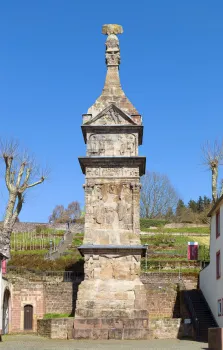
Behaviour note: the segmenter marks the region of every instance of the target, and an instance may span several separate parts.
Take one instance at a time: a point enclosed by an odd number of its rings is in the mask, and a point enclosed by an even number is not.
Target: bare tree
[[[79,217],[80,219],[81,211],[80,205],[78,201],[75,201],[71,202],[68,206],[67,210],[69,218],[71,222],[74,222],[76,218],[77,220]]]
[[[176,189],[171,185],[169,178],[165,174],[161,174],[154,172],[147,172],[141,179],[142,189],[141,187],[140,207],[141,217],[153,218],[162,217],[168,214],[169,210],[175,211],[179,198]]]
[[[51,223],[62,222],[66,222],[68,220],[68,216],[67,218],[65,214],[65,209],[63,205],[56,205],[56,206],[53,210],[52,214],[49,217],[49,222]]]
[[[219,167],[222,163],[223,157],[223,140],[220,144],[216,139],[212,145],[209,141],[206,141],[202,147],[203,158],[203,162],[206,167],[211,170],[212,176],[212,196],[213,202],[216,202],[218,198],[218,177]],[[219,192],[223,194],[223,189],[221,185],[221,189]]]
[[[49,217],[49,222],[56,223],[62,223],[73,222],[76,220],[74,219],[80,218],[81,212],[80,205],[78,201],[72,201],[68,206],[66,210],[63,205],[56,205],[56,206],[53,210],[52,214]]]
[[[45,173],[40,174],[34,160],[29,157],[27,152],[21,152],[18,143],[14,141],[8,142],[0,142],[0,156],[4,163],[4,175],[6,187],[8,191],[8,198],[3,223],[0,229],[0,252],[9,258],[10,258],[10,239],[13,227],[18,218],[23,206],[27,190],[44,182],[46,175]]]

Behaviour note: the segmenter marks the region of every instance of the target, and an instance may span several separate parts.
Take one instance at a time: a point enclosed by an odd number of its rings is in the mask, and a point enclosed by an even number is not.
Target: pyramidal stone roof
[[[122,26],[115,24],[109,24],[103,26],[102,31],[103,34],[107,35],[106,46],[106,51],[105,55],[106,59],[107,71],[104,87],[101,94],[96,101],[88,110],[88,114],[91,114],[93,118],[111,104],[114,104],[122,110],[129,116],[138,115],[140,114],[126,96],[121,86],[119,74],[120,56],[119,40],[118,39],[117,34],[122,34],[123,30]]]

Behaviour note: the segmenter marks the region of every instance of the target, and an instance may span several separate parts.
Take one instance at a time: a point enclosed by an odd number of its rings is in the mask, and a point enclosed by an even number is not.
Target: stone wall
[[[37,319],[43,318],[44,314],[49,313],[65,313],[73,315],[74,311],[78,286],[79,282],[52,282],[41,281],[37,282],[22,278],[11,279],[11,285],[10,289],[11,293],[11,300],[12,302],[11,307],[10,332],[24,332],[24,305],[33,305],[33,331],[37,332]]]
[[[182,273],[179,277],[179,273],[167,273],[163,272],[159,273],[155,273],[151,272],[152,273],[142,273],[141,276],[141,280],[144,284],[148,284],[152,286],[165,287],[166,285],[173,284],[177,284],[181,281],[183,281],[186,288],[187,289],[196,289],[198,285],[198,274],[194,274]]]
[[[179,286],[181,285],[181,281],[178,274],[160,273],[146,273],[141,275],[141,279],[145,286],[147,293],[147,302],[149,315],[150,319],[159,317],[160,318],[177,318],[182,317],[182,308],[183,300],[181,295]],[[185,274],[181,276],[186,289],[196,289],[198,281],[198,276]]]
[[[11,326],[10,328],[12,332],[20,332],[24,330],[24,309],[25,305],[33,305],[33,331],[35,332],[37,329],[37,318],[41,318],[45,315],[44,294],[44,286],[42,282],[29,282],[28,280],[24,281],[19,280],[18,283],[14,283],[11,288],[11,298],[12,302],[11,309],[12,310],[11,315]]]
[[[160,319],[159,318],[155,319],[151,319],[149,324],[150,334],[150,338],[155,339],[174,339],[181,338],[184,334],[182,322],[180,318],[174,318],[176,319],[168,318],[164,318]]]
[[[73,314],[74,310],[77,292],[78,286],[76,283],[70,282],[64,282],[58,283],[60,282],[56,283],[44,283],[45,291],[45,313],[60,313]]]
[[[66,223],[62,224],[59,223],[57,224],[42,223],[36,222],[18,222],[16,223],[15,224],[13,230],[14,233],[23,232],[36,232],[36,228],[39,226],[42,226],[50,229],[59,230],[66,230],[67,226]],[[69,227],[70,227],[71,231],[75,233],[79,233],[84,232],[84,224],[76,223],[71,223]]]
[[[192,325],[184,325],[180,318],[171,319],[173,318],[162,318],[164,319],[156,318],[149,320],[149,339],[179,339],[185,336],[191,336],[192,338],[193,332]],[[73,339],[73,318],[59,318],[55,319],[39,320],[37,322],[37,331],[38,335],[46,337],[53,339]],[[86,332],[83,324],[82,334]],[[97,332],[95,332],[95,340],[97,337]],[[92,321],[97,321],[93,319]]]
[[[62,277],[53,276],[48,276],[47,280],[38,275],[29,277],[30,276],[18,275],[13,277],[10,273],[8,279],[8,286],[11,282],[10,293],[11,291],[11,310],[10,331],[15,332],[23,332],[24,328],[24,307],[27,303],[33,305],[34,317],[34,331],[37,331],[37,319],[42,318],[45,313],[62,313],[73,314],[75,306],[77,290],[80,280],[76,282],[62,282]],[[147,295],[147,303],[149,311],[149,317],[151,321],[157,317],[176,318],[188,316],[185,310],[181,309],[183,301],[178,290],[179,277],[177,274],[157,273],[141,274],[141,279],[144,283]],[[197,280],[197,276],[183,275],[184,282],[188,289],[196,288]]]
[[[38,335],[46,337],[53,339],[72,339],[73,320],[73,316],[69,318],[59,318],[43,320],[38,320],[37,323],[37,331]]]
[[[155,317],[164,318],[179,318],[180,316],[180,302],[179,293],[176,289],[175,285],[170,286],[163,289],[159,289],[156,287],[151,288],[146,285],[147,289],[147,301],[149,316],[150,319]]]

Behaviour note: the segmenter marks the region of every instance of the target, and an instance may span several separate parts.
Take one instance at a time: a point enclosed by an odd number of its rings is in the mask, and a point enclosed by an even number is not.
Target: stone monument
[[[80,165],[86,177],[84,188],[86,209],[85,224],[85,232],[83,245],[78,248],[85,261],[84,267],[85,278],[79,287],[76,306],[73,334],[74,338],[105,339],[145,339],[148,335],[148,317],[145,288],[139,278],[141,257],[145,254],[146,247],[140,244],[140,210],[139,206],[140,190],[140,177],[145,171],[145,157],[138,156],[138,146],[142,144],[142,137],[143,129],[141,116],[125,95],[120,84],[119,73],[120,56],[119,41],[117,35],[123,33],[121,25],[110,24],[103,26],[102,33],[107,35],[106,46],[106,57],[107,73],[104,87],[101,95],[83,116],[82,130],[87,149],[87,156],[79,158]]]

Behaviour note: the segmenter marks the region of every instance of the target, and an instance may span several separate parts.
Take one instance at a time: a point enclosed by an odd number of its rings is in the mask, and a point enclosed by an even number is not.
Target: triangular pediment
[[[129,116],[114,104],[111,104],[107,107],[92,119],[86,122],[85,125],[137,125]]]

